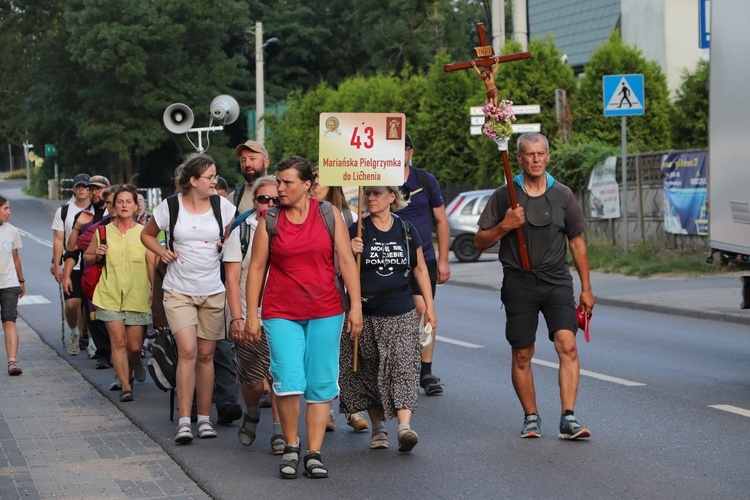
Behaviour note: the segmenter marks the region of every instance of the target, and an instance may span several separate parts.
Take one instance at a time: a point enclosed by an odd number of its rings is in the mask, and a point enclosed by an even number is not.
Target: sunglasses
[[[411,191],[409,187],[405,184],[402,185],[398,187],[398,189],[401,193],[404,201],[407,202],[409,201],[411,196],[420,192],[424,190],[421,186],[417,189],[415,191]]]
[[[528,200],[525,209],[527,221],[528,221],[530,225],[537,227],[545,227],[552,223],[554,219],[554,210],[545,192],[543,197]]]
[[[273,197],[266,195],[258,195],[255,199],[257,202],[263,204],[267,204],[271,201],[278,205],[280,202],[280,200],[278,196],[273,196]]]

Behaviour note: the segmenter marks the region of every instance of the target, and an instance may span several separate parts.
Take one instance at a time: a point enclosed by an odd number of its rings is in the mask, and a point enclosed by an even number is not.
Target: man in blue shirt
[[[424,257],[429,273],[434,297],[437,284],[445,283],[450,277],[450,270],[448,260],[450,231],[439,184],[433,175],[425,171],[411,167],[411,161],[414,150],[411,138],[407,133],[405,140],[405,158],[404,183],[400,188],[406,206],[397,212],[399,216],[411,222],[417,230],[421,239]],[[421,371],[420,384],[427,395],[440,395],[443,391],[440,379],[432,374],[431,368],[435,342],[433,341],[421,350]],[[411,282],[417,313],[421,317],[425,310],[425,304],[416,280],[412,278]],[[433,244],[432,231],[433,219],[435,223],[438,247],[437,254]],[[436,333],[432,331],[433,339]]]

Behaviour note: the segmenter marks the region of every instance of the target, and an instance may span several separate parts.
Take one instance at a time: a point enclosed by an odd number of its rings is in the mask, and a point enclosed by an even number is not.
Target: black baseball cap
[[[413,146],[411,138],[409,134],[406,134],[405,137],[405,147],[414,149],[413,148]]]
[[[73,181],[73,188],[77,187],[81,185],[86,186],[88,186],[90,180],[90,176],[88,174],[84,173],[79,173],[74,176]]]

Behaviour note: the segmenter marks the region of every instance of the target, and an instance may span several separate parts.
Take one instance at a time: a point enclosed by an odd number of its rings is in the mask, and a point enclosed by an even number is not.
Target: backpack
[[[81,291],[88,300],[92,300],[95,291],[101,276],[103,268],[106,271],[106,255],[102,257],[101,262],[97,262],[87,268],[82,272],[81,279]],[[106,245],[106,226],[100,226],[97,228],[101,245]]]
[[[168,328],[157,333],[156,337],[151,344],[151,350],[152,356],[148,362],[148,370],[156,386],[163,391],[168,391],[176,388],[176,375],[178,356],[177,348],[172,333]]]
[[[235,217],[235,219],[230,228],[230,233],[239,226],[240,230],[239,236],[240,242],[243,261],[244,260],[249,246],[250,234],[250,227],[246,221],[247,218],[255,214],[255,209],[251,209]]]
[[[334,257],[334,266],[335,272],[334,281],[337,289],[341,295],[344,310],[348,313],[350,306],[349,298],[346,292],[345,286],[340,272],[337,253],[335,245],[335,215],[331,203],[326,201],[319,201],[319,208],[325,226],[333,243]],[[280,206],[274,206],[266,210],[266,227],[269,238],[269,247],[271,237],[279,234],[276,230]]]

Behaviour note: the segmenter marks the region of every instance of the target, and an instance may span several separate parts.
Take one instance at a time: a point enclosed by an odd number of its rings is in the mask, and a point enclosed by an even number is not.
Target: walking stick
[[[64,304],[62,287],[62,283],[58,283],[59,296],[60,300],[61,308],[61,336],[62,346],[64,350],[66,348],[65,341],[65,327]]]
[[[361,184],[358,188],[358,200],[357,213],[358,217],[357,226],[357,237],[361,237],[362,231],[362,200],[363,192]],[[358,372],[358,337],[354,338],[353,353],[353,372]],[[360,276],[361,262],[361,253],[356,255],[357,271],[357,275]]]

